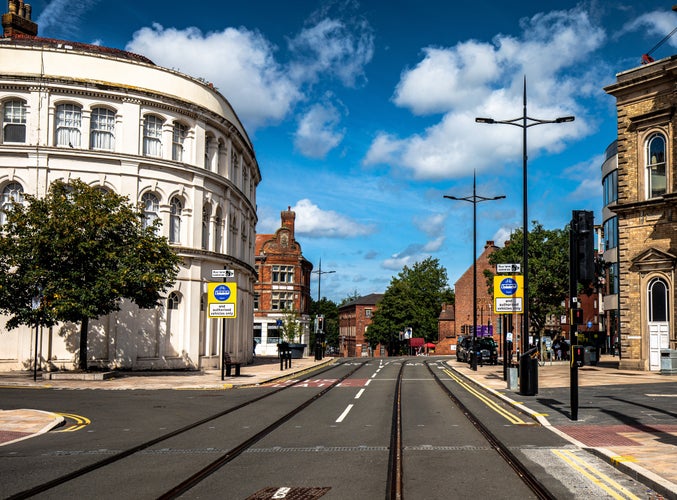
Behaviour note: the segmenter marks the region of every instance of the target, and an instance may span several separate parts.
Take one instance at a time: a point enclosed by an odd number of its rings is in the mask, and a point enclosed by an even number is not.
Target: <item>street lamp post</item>
[[[321,299],[321,278],[323,274],[328,274],[335,273],[335,270],[326,271],[322,271],[321,259],[320,258],[318,270],[312,272],[318,275],[318,297],[317,302],[319,308],[319,303]],[[323,332],[320,332],[318,327],[318,331],[316,331],[316,356],[315,356],[317,360],[322,359],[320,339],[319,340],[318,336],[323,334]]]
[[[530,127],[543,124],[572,122],[576,118],[573,116],[566,116],[557,118],[553,120],[545,120],[533,118],[527,115],[527,104],[526,77],[525,75],[523,85],[523,116],[508,120],[497,120],[490,118],[475,118],[476,123],[501,124],[513,125],[522,128],[523,134],[523,153],[522,157],[523,163],[523,283],[524,299],[522,329],[522,337],[521,341],[522,353],[526,352],[528,348],[529,324],[529,290],[528,267],[528,201],[527,166],[527,129]]]
[[[477,371],[476,343],[477,329],[477,266],[476,243],[477,221],[476,210],[477,204],[481,202],[502,199],[506,197],[504,195],[492,197],[484,197],[476,194],[476,175],[473,171],[473,196],[457,197],[444,194],[444,198],[460,201],[466,201],[473,204],[473,325],[471,349],[471,369]]]

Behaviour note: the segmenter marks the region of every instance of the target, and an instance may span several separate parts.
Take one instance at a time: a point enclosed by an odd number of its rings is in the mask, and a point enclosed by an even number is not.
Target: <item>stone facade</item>
[[[281,330],[279,323],[285,321],[290,314],[295,316],[302,336],[296,341],[308,344],[310,331],[310,282],[313,265],[303,257],[301,246],[295,238],[295,213],[289,208],[281,213],[281,227],[273,234],[260,234],[256,236],[255,260],[258,279],[254,287],[256,296],[254,315],[254,338],[257,343],[257,354],[268,355],[277,355],[277,344],[280,340]]]
[[[618,204],[613,208],[618,217],[619,241],[619,298],[621,365],[622,369],[660,370],[660,349],[677,347],[674,324],[675,306],[675,265],[677,261],[677,180],[673,150],[676,144],[675,129],[677,119],[675,115],[677,72],[677,55],[618,74],[616,83],[605,88],[606,92],[616,98],[618,126]]]

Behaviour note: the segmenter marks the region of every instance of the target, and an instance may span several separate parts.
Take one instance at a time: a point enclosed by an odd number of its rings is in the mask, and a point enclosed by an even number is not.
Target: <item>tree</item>
[[[14,202],[6,212],[6,222],[0,232],[0,312],[11,316],[7,323],[8,329],[23,325],[51,326],[59,322],[80,323],[79,369],[87,370],[87,337],[89,321],[118,310],[123,299],[128,299],[141,308],[155,308],[166,289],[172,285],[177,275],[180,258],[158,232],[160,221],[144,228],[144,215],[140,208],[132,206],[126,198],[98,187],[91,187],[77,179],[69,182],[55,181],[43,200],[27,194],[24,203]],[[41,295],[40,307],[33,308],[32,299]]]
[[[531,329],[540,332],[544,329],[548,315],[563,313],[562,303],[568,295],[569,277],[569,233],[568,228],[563,229],[547,230],[540,224],[534,221],[528,236],[529,268],[529,317]],[[489,257],[489,263],[493,265],[500,263],[516,263],[522,261],[523,247],[523,233],[521,229],[517,229],[512,235],[509,243],[492,253]],[[493,292],[493,272],[485,271],[489,293]]]
[[[311,303],[310,312],[312,317],[315,318],[319,315],[324,315],[324,326],[325,340],[328,346],[338,347],[339,343],[338,310],[338,305],[331,300],[324,297],[319,302],[311,299]]]
[[[454,303],[453,292],[449,289],[446,269],[440,266],[438,259],[429,257],[421,262],[417,262],[410,268],[405,266],[398,276],[392,280],[373,316],[372,323],[366,333],[366,338],[374,348],[378,343],[389,346],[391,353],[400,332],[411,326],[414,337],[422,337],[427,341],[438,340],[438,320],[443,302]]]

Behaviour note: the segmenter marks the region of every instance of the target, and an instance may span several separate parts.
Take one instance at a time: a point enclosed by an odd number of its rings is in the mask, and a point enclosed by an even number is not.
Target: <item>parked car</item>
[[[494,365],[498,364],[498,348],[496,342],[491,337],[476,337],[475,342],[476,342],[477,362],[479,364],[483,364],[485,363]],[[456,356],[457,361],[462,362],[470,362],[471,360],[470,354],[472,350],[472,336],[462,337],[457,343]]]

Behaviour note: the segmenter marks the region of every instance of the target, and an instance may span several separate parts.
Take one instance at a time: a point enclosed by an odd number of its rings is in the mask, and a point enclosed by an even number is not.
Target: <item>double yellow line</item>
[[[553,453],[564,461],[570,466],[589,479],[596,485],[605,491],[612,497],[619,500],[631,499],[634,500],[640,500],[638,497],[618,483],[600,471],[594,468],[572,452],[568,450],[552,450]]]
[[[474,395],[483,402],[491,409],[508,420],[510,423],[517,425],[531,425],[518,416],[511,413],[495,402],[491,399],[480,392],[448,369],[442,369],[446,374],[469,392]]]
[[[75,421],[75,424],[55,432],[72,432],[80,430],[90,424],[91,420],[85,417],[79,415],[66,413],[56,413],[59,415],[70,420]]]

